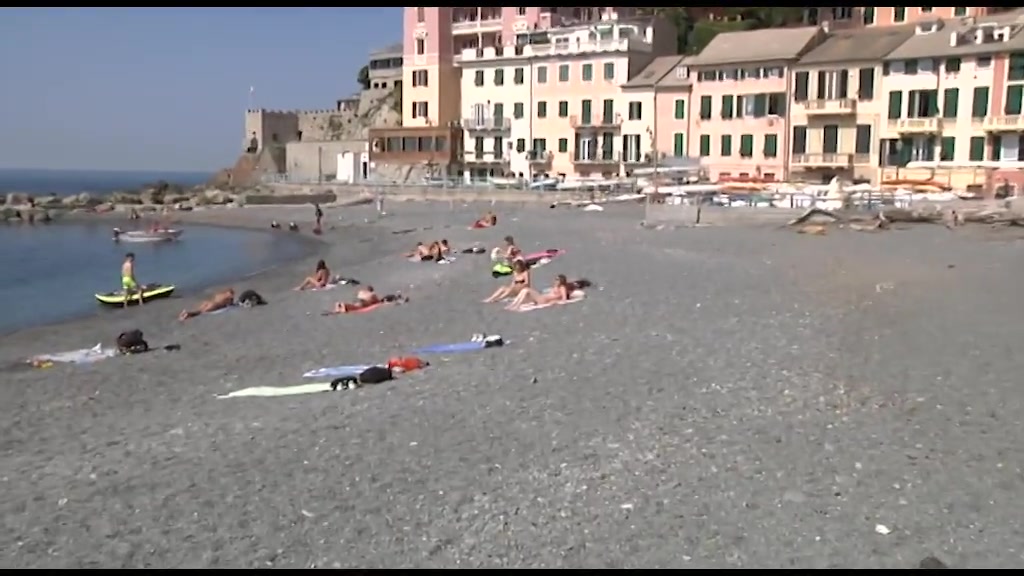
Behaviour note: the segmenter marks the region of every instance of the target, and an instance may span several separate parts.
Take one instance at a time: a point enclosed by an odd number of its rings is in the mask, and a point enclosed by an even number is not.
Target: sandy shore
[[[263,292],[270,305],[177,323],[174,314],[197,299],[169,301],[0,338],[0,362],[7,365],[32,354],[91,346],[131,327],[141,328],[152,345],[182,344],[182,350],[111,359],[93,365],[0,371],[0,514],[0,554],[7,566],[28,568],[485,567],[665,568],[670,567],[911,567],[930,554],[958,567],[1011,567],[1020,558],[1021,521],[1015,505],[1024,455],[1018,449],[1024,393],[1016,380],[1018,287],[1023,279],[1016,242],[979,242],[935,226],[875,235],[850,233],[810,238],[772,229],[641,230],[639,207],[621,206],[597,214],[532,207],[500,208],[500,227],[480,232],[464,229],[485,207],[401,203],[377,223],[370,207],[329,210],[321,254],[233,284]],[[419,239],[448,238],[456,247],[497,244],[510,233],[528,250],[563,247],[567,255],[537,272],[537,284],[559,272],[598,283],[580,303],[521,315],[478,303],[496,287],[485,256],[461,256],[452,265],[412,264],[395,255]],[[500,333],[510,342],[504,349],[433,358],[434,366],[388,384],[337,394],[218,400],[214,396],[250,386],[299,384],[306,369],[378,361],[421,345],[467,340],[475,332]],[[403,291],[413,302],[367,314],[324,318],[318,313],[353,291],[291,292],[319,255],[337,272],[372,283],[380,292]],[[262,226],[271,218],[309,222],[308,208],[249,208],[201,215],[223,224]],[[427,232],[393,233],[428,226]]]

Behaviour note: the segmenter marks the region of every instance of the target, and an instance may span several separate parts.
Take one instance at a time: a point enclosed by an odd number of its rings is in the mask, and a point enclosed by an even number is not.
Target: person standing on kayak
[[[134,266],[135,254],[130,252],[126,254],[121,270],[122,282],[122,288],[124,295],[124,301],[123,306],[127,307],[132,294],[137,293],[139,304],[143,305],[143,292],[142,288],[136,281]]]

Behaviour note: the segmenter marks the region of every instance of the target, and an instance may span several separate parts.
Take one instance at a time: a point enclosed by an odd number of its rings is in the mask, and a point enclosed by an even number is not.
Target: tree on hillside
[[[775,7],[730,7],[726,8],[688,7],[649,7],[641,9],[646,13],[667,18],[675,24],[678,30],[678,51],[682,54],[698,54],[719,33],[785,26],[800,23],[803,17],[803,8]]]
[[[357,81],[361,86],[363,90],[369,89],[370,85],[369,72],[369,67],[365,64],[359,71],[357,77]]]

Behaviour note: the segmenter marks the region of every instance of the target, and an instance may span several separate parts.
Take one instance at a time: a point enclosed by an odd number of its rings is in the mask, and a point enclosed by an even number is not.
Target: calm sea
[[[137,258],[137,274],[140,281],[174,284],[181,293],[237,278],[308,254],[309,246],[292,236],[259,231],[236,230],[187,225],[180,242],[161,244],[114,244],[108,223],[62,223],[51,225],[0,225],[0,333],[36,325],[51,323],[92,313],[99,308],[93,294],[117,289],[120,283],[119,270],[125,251],[133,251]],[[192,175],[193,181],[161,173],[8,171],[0,170],[0,191],[70,194],[86,191],[101,192],[129,188],[162,179],[183,184],[203,182],[209,175]],[[85,175],[76,180],[72,174]]]
[[[161,180],[185,186],[191,186],[203,183],[211,178],[212,174],[207,172],[163,172],[107,171],[57,170],[17,169],[0,169],[0,194],[11,192],[22,192],[41,195],[56,194],[62,196],[76,194],[83,192],[102,193],[132,189]]]

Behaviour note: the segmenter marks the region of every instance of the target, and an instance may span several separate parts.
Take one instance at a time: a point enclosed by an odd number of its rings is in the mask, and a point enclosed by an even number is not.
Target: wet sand
[[[271,304],[178,323],[175,314],[199,301],[198,295],[0,337],[0,361],[6,366],[30,355],[110,343],[124,328],[142,328],[151,345],[181,344],[182,350],[116,358],[90,365],[0,371],[0,511],[4,519],[0,550],[8,566],[28,568],[487,567],[659,568],[696,567],[907,568],[932,554],[954,567],[1011,567],[1019,560],[1022,529],[1014,503],[1021,486],[1021,416],[1018,303],[1020,246],[1014,242],[984,242],[934,227],[874,234],[843,232],[812,238],[770,228],[640,230],[641,208],[623,205],[600,213],[499,206],[499,227],[477,232],[464,228],[487,207],[395,203],[378,223],[370,207],[329,210],[320,254],[232,284],[261,292]],[[536,272],[535,284],[547,284],[557,272],[595,281],[584,302],[520,315],[480,303],[496,286],[486,256],[461,255],[449,265],[410,263],[397,255],[418,241],[446,237],[456,247],[497,245],[505,234],[513,234],[526,251],[563,247],[568,254]],[[435,365],[390,383],[345,392],[274,398],[215,399],[216,395],[252,386],[298,385],[309,368],[385,360],[421,345],[463,341],[478,332],[502,334],[509,344],[497,350],[429,358]],[[411,303],[356,315],[320,317],[335,300],[352,298],[354,288],[300,294],[290,290],[323,256],[335,272],[411,298]],[[265,226],[271,218],[309,226],[309,207],[210,211],[201,216],[226,225]]]

